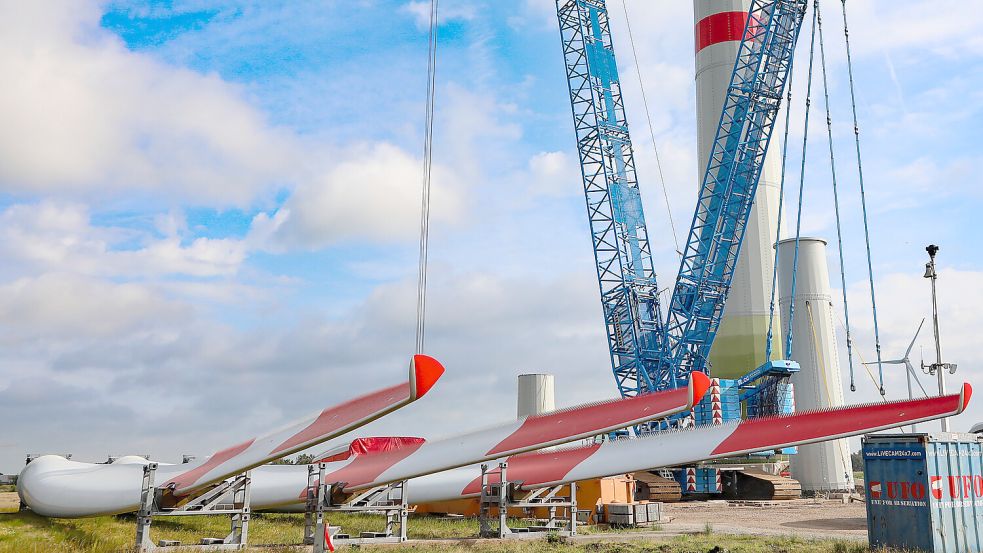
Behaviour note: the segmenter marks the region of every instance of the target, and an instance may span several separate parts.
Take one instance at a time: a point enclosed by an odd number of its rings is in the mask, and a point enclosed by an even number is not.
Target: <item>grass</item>
[[[135,539],[135,522],[132,516],[101,517],[85,519],[48,519],[29,512],[0,513],[0,553],[39,553],[54,550],[88,553],[105,553],[123,551],[132,546]],[[155,520],[152,529],[152,537],[155,542],[163,538],[178,540],[184,543],[196,543],[201,537],[224,537],[229,531],[228,517],[175,517]],[[304,515],[254,514],[249,527],[249,541],[251,545],[299,544],[303,541]],[[426,516],[415,516],[410,518],[409,537],[416,539],[460,539],[476,536],[479,527],[475,518],[450,519]],[[384,520],[381,516],[340,513],[334,513],[327,519],[330,524],[342,527],[346,533],[356,536],[365,531],[380,531],[384,529]],[[511,526],[524,526],[524,521],[510,521]]]
[[[9,492],[16,492],[16,486],[14,485],[0,485],[0,493]]]
[[[585,528],[583,533],[602,541],[572,541],[553,535],[539,539],[518,541],[471,540],[478,532],[477,520],[470,518],[451,519],[427,516],[414,516],[410,518],[409,535],[411,539],[439,539],[444,541],[425,543],[413,543],[397,548],[364,546],[361,551],[394,551],[416,553],[581,553],[705,553],[709,551],[735,553],[867,553],[866,545],[840,541],[811,541],[790,536],[786,537],[733,536],[711,531],[697,534],[667,538],[652,537],[627,531],[621,540],[600,528]],[[135,524],[132,516],[104,517],[85,519],[49,519],[26,512],[0,514],[0,553],[46,553],[50,551],[73,553],[113,553],[131,550],[135,535]],[[154,521],[154,541],[164,538],[195,544],[200,537],[223,537],[228,531],[228,519],[224,517],[182,517]],[[303,515],[256,514],[250,525],[250,544],[257,546],[268,544],[297,544],[302,541]],[[381,516],[334,513],[328,520],[333,525],[340,525],[351,535],[382,529],[383,521]],[[285,553],[304,550],[287,546],[250,548],[255,553]]]
[[[0,491],[0,513],[15,512],[19,509],[20,502],[16,492],[6,492]]]

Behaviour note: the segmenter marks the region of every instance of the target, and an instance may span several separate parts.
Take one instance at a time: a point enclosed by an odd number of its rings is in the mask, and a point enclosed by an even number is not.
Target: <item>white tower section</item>
[[[536,415],[555,410],[555,396],[554,375],[548,374],[526,374],[518,376],[518,388],[517,417],[520,418],[532,415]]]
[[[765,343],[768,329],[774,256],[773,246],[776,234],[781,164],[781,146],[777,137],[770,144],[746,230],[746,234],[725,307],[724,315],[710,355],[713,376],[720,378],[737,378],[765,363]],[[750,0],[694,0],[696,44],[696,77],[698,160],[699,187],[706,169],[710,150],[714,140],[750,6]],[[781,346],[776,340],[772,358],[782,359]],[[776,336],[780,324],[777,316],[774,323]]]
[[[844,402],[840,367],[835,333],[833,308],[826,257],[826,241],[816,238],[801,238],[799,242],[799,265],[796,278],[795,304],[792,330],[793,342],[791,359],[800,363],[801,370],[791,378],[795,388],[796,412],[842,406]],[[800,481],[803,491],[851,491],[855,489],[847,439],[841,439],[801,447],[791,462],[792,477]],[[792,296],[793,263],[795,254],[795,239],[787,239],[779,242],[780,308],[784,315],[781,342],[788,331],[788,314]]]

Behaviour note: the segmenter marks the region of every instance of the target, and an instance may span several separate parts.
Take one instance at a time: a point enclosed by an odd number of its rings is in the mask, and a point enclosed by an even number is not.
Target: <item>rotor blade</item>
[[[910,362],[906,361],[906,368],[913,378],[913,379],[918,385],[925,397],[930,397],[920,380],[917,373],[914,369]]]
[[[883,360],[879,363],[883,364],[903,364],[907,361],[903,359],[899,359],[897,360]],[[878,362],[864,362],[863,365],[867,366],[876,365],[878,364]]]
[[[926,319],[923,318],[914,336],[905,353],[904,358],[908,359],[918,337],[922,329]]]
[[[661,418],[693,408],[708,390],[711,382],[703,373],[693,373],[688,386],[674,390],[577,407],[531,417],[453,438],[429,442],[421,438],[402,441],[404,446],[327,463],[332,484],[346,482],[357,488],[372,487],[374,482],[386,483],[405,479],[412,475],[424,474],[564,443]],[[409,383],[372,394],[324,411],[314,419],[250,442],[240,453],[214,455],[204,462],[194,465],[159,465],[156,472],[157,481],[173,485],[175,496],[185,490],[195,490],[233,470],[243,471],[255,467],[258,459],[273,459],[284,456],[350,430],[423,395],[439,375],[429,371],[417,372],[417,378]],[[42,516],[83,517],[136,511],[140,508],[144,463],[91,464],[72,461],[56,456],[44,456],[33,461],[20,473],[19,489],[27,505]],[[307,484],[307,465],[267,465],[253,469],[252,476],[275,474]],[[293,483],[286,487],[273,485],[274,495],[289,491],[286,503],[299,500]],[[416,356],[415,367],[426,366],[421,356]],[[433,360],[433,370],[440,366]]]
[[[410,447],[401,447],[378,454],[355,456],[325,475],[325,481],[337,485],[346,492],[350,492],[530,451],[568,443],[670,416],[693,408],[702,398],[710,387],[710,379],[703,373],[693,372],[687,387],[581,406],[528,417],[491,428],[454,437],[431,441],[421,439]]]
[[[212,483],[217,482],[255,467],[292,454],[345,434],[415,401],[424,395],[443,374],[444,368],[435,359],[422,355],[414,355],[410,362],[409,381],[362,396],[322,411],[285,428],[222,450],[188,470],[167,480],[163,487],[171,487],[175,495],[181,496]]]
[[[523,490],[661,467],[685,465],[711,459],[724,458],[853,436],[956,415],[964,411],[972,394],[972,388],[966,382],[958,394],[920,399],[845,407],[791,415],[755,419],[660,434],[638,439],[613,441],[588,447],[516,456],[508,460],[509,480],[523,482]]]
[[[416,354],[409,362],[409,381],[355,398],[339,405],[327,408],[292,425],[224,449],[199,462],[176,465],[159,464],[156,473],[156,486],[169,487],[176,497],[183,497],[212,484],[349,432],[411,403],[424,396],[443,374],[444,368],[434,358]],[[19,491],[26,504],[42,516],[79,517],[131,512],[140,508],[144,463],[93,464],[71,461],[59,456],[43,456],[33,461],[22,470],[18,479]]]
[[[540,452],[531,452],[506,458],[508,479],[528,490],[554,485],[669,466],[687,465],[707,459],[737,455],[742,452],[767,450],[866,433],[956,414],[963,410],[970,398],[971,388],[966,384],[960,394],[872,405],[844,407],[830,410],[723,424],[657,434],[642,438],[618,440]],[[255,509],[281,509],[285,506],[302,513],[308,496],[308,466],[263,466],[253,472],[252,500]],[[407,499],[411,504],[427,503],[477,496],[481,490],[481,469],[478,464],[412,478],[406,486]],[[391,458],[391,448],[381,447],[375,450],[357,453],[363,457],[382,456]],[[346,463],[332,460],[325,462],[326,479]],[[492,483],[500,480],[500,472],[492,469],[488,475]],[[389,478],[387,473],[376,479],[376,484],[384,484]],[[391,443],[403,441],[412,444],[413,440],[389,438]]]

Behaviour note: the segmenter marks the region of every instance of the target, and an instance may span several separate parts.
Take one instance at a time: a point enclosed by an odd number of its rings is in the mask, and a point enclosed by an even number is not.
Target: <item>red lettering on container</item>
[[[959,492],[961,488],[958,483],[958,477],[952,476],[948,476],[949,492],[949,497],[953,499],[959,498]]]
[[[930,479],[930,484],[933,497],[937,500],[942,500],[942,487],[943,485],[942,478],[937,476],[931,476]]]

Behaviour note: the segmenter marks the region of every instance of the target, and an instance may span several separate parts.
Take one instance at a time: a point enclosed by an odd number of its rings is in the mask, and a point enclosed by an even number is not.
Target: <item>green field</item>
[[[587,552],[594,553],[706,553],[710,551],[736,553],[857,553],[868,551],[865,546],[853,543],[829,541],[811,541],[787,537],[730,536],[711,532],[679,536],[632,532],[617,535],[597,529],[585,529],[586,537],[571,541],[553,536],[532,540],[516,541],[472,540],[478,531],[476,519],[451,519],[423,516],[410,518],[409,535],[411,539],[442,540],[406,544],[396,549],[391,546],[362,546],[361,551],[407,551],[416,553],[445,552],[489,553]],[[68,520],[48,519],[27,512],[0,514],[0,553],[46,553],[52,551],[76,553],[112,553],[130,550],[134,541],[135,522],[128,516]],[[269,544],[298,544],[302,540],[303,515],[261,515],[255,515],[250,526],[250,544],[258,547],[249,549],[256,552],[283,553],[305,549],[291,546],[270,547]],[[200,537],[223,537],[228,529],[228,519],[221,517],[184,517],[177,519],[155,521],[153,539],[167,538],[195,544]],[[369,515],[335,514],[329,520],[332,525],[340,525],[351,534],[382,529],[382,517]]]

